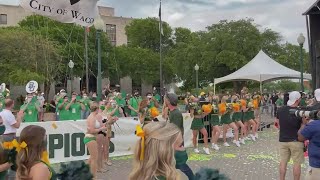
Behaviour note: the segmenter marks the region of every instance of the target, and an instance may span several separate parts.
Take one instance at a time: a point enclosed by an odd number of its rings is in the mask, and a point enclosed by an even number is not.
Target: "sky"
[[[289,42],[297,45],[297,38],[301,32],[307,37],[305,16],[301,15],[317,0],[162,0],[162,14],[163,20],[169,23],[173,27],[185,27],[190,29],[193,31],[205,30],[206,27],[212,24],[217,23],[221,20],[237,20],[243,18],[253,18],[256,24],[261,25],[260,30],[267,28],[269,28],[282,34],[283,42]],[[100,0],[99,5],[109,6],[115,8],[116,16],[131,17],[135,18],[158,17],[159,9],[159,0]],[[0,0],[0,4],[18,4],[19,0]]]

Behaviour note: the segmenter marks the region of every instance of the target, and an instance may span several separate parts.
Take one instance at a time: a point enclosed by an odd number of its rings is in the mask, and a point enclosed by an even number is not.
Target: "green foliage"
[[[287,92],[296,90],[299,91],[300,85],[299,83],[288,80],[282,80],[280,81],[274,82],[270,82],[263,85],[263,88],[268,90],[269,92],[274,91],[278,91]]]
[[[128,41],[130,42],[129,46],[132,47],[138,47],[143,48],[150,49],[156,52],[159,52],[160,48],[160,39],[159,20],[156,18],[148,18],[144,19],[135,19],[125,28],[127,37],[128,37]],[[170,39],[172,34],[172,30],[168,23],[164,22],[162,24],[163,30],[162,45],[166,48],[172,44],[172,40]]]

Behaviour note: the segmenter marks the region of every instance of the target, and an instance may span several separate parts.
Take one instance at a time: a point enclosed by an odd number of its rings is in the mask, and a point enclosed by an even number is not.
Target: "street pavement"
[[[218,169],[232,180],[275,180],[279,179],[278,165],[279,160],[278,141],[278,131],[272,127],[259,133],[259,139],[255,142],[251,141],[247,141],[246,145],[243,145],[239,148],[232,144],[231,139],[228,140],[231,147],[222,147],[222,141],[219,142],[221,149],[218,151],[211,150],[211,155],[205,155],[203,151],[202,154],[194,154],[192,148],[188,149],[189,159],[187,162],[194,172],[196,172],[202,167],[206,167]],[[116,157],[112,158],[113,165],[108,167],[108,172],[98,175],[98,179],[113,180],[127,180],[132,167],[132,156],[124,156],[122,157]],[[286,179],[291,180],[293,179],[292,172],[292,162],[289,161]],[[302,169],[302,180],[305,174],[307,166],[307,157]],[[182,173],[181,175],[181,179],[188,179]],[[198,148],[202,150],[202,147]]]

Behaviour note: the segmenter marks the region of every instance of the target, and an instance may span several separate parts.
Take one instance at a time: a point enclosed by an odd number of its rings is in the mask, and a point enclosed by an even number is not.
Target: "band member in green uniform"
[[[83,101],[82,102],[85,107],[85,109],[86,110],[82,111],[82,115],[81,119],[87,119],[88,115],[89,117],[90,111],[90,103],[92,102],[88,96],[88,95],[85,91],[82,96],[82,99],[79,101]]]
[[[38,113],[40,110],[40,105],[36,99],[35,98],[34,99],[32,94],[28,94],[24,105],[21,106],[20,110],[23,111],[25,115],[24,116],[23,121],[26,122],[38,122]]]
[[[65,109],[68,111],[69,111],[70,120],[80,120],[81,118],[81,112],[85,110],[86,110],[85,106],[81,101],[77,99],[77,93],[73,92],[72,95],[71,100],[67,105]]]
[[[116,97],[115,96],[115,100],[117,104],[119,107],[119,109],[120,107],[123,113],[123,116],[126,117],[127,117],[127,115],[125,111],[126,102],[121,93],[118,93]]]
[[[46,155],[47,141],[46,131],[43,127],[32,125],[26,127],[22,130],[20,135],[19,142],[21,150],[17,153],[17,179],[34,179],[53,180],[57,178],[55,172],[45,160],[49,157],[44,157],[45,153]]]
[[[202,149],[206,152],[205,153],[209,155],[210,153],[208,146],[208,134],[203,122],[203,118],[209,114],[204,113],[198,103],[198,99],[197,98],[193,98],[192,100],[192,104],[190,106],[190,115],[193,120],[191,126],[191,127],[193,134],[193,140],[194,152],[196,153],[200,153],[199,148],[198,150],[198,145],[197,141],[198,133],[201,132],[203,136],[204,142],[204,146],[206,146]]]
[[[155,97],[150,93],[147,93],[146,96],[150,102],[149,107],[149,108],[153,108],[154,107],[159,108],[159,103]]]
[[[241,128],[241,131],[239,140],[241,144],[245,144],[245,140],[244,138],[246,133],[246,129],[242,121],[242,116],[241,105],[239,100],[239,96],[238,95],[234,95],[233,97],[232,95],[232,99],[233,113],[232,118],[233,122],[237,125],[238,128]]]
[[[66,110],[66,106],[68,105],[68,96],[66,95],[64,95],[63,99],[58,100],[61,102],[57,105],[58,110],[59,118],[60,121],[71,120],[70,114],[68,110]]]
[[[209,101],[212,105],[212,112],[210,118],[210,123],[212,127],[212,137],[211,141],[212,145],[212,148],[218,151],[219,149],[217,142],[219,138],[221,133],[220,126],[220,120],[218,107],[219,97],[217,96],[211,96],[213,97],[209,97]]]
[[[140,96],[139,97],[139,92],[137,91],[135,91],[134,96],[130,98],[128,105],[128,107],[131,111],[130,115],[134,117],[134,116],[138,116],[139,112],[139,104],[142,100]]]
[[[221,117],[221,122],[223,125],[223,136],[224,146],[228,147],[230,146],[227,141],[226,135],[229,127],[233,129],[234,131],[234,138],[233,143],[236,144],[237,147],[240,147],[240,143],[238,138],[239,132],[238,128],[231,118],[231,113],[233,112],[233,108],[231,103],[227,103],[228,98],[229,100],[229,96],[223,96],[219,105],[219,110]],[[231,102],[231,99],[230,100]]]

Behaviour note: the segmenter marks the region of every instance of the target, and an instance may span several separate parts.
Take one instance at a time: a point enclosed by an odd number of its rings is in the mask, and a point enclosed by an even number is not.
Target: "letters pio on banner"
[[[29,82],[28,83],[26,86],[26,92],[29,93],[33,93],[37,91],[38,89],[38,83],[35,81],[33,80]]]

